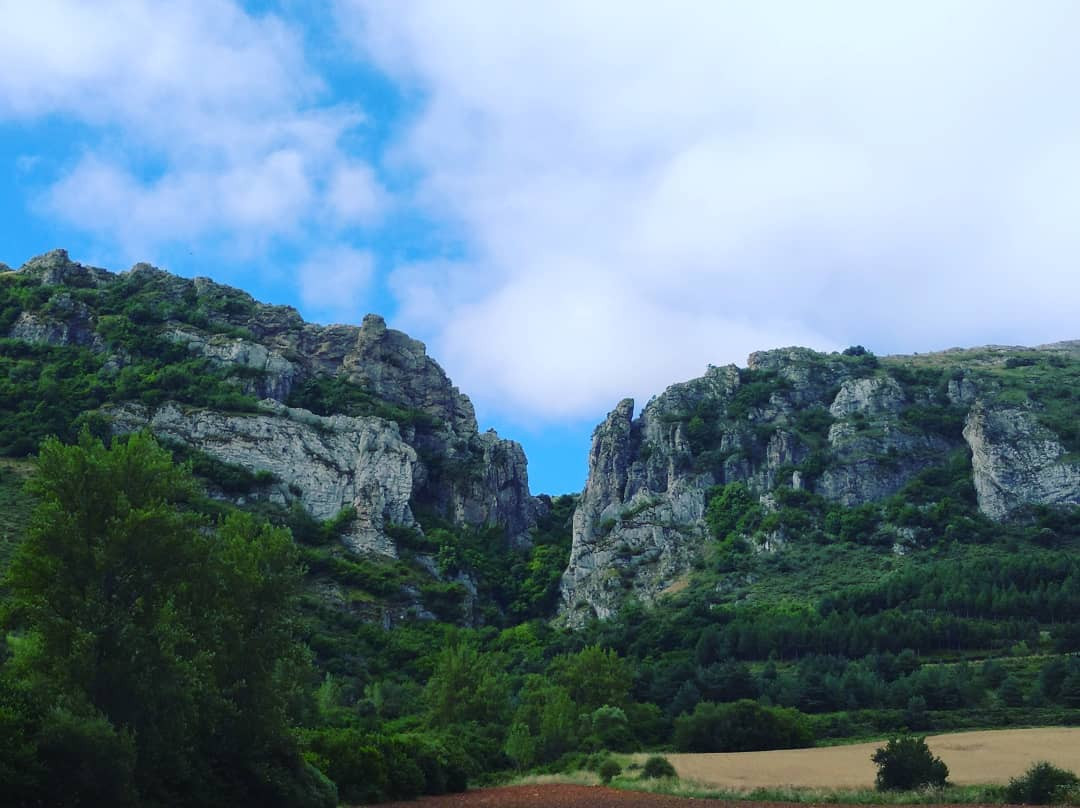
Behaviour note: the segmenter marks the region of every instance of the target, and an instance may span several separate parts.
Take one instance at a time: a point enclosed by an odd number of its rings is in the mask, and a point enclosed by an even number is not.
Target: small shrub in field
[[[889,740],[887,745],[876,750],[871,759],[878,767],[876,786],[878,790],[910,790],[925,787],[944,787],[948,774],[948,768],[942,760],[934,756],[925,742],[925,737],[903,736]]]
[[[1048,804],[1054,802],[1070,801],[1071,793],[1076,793],[1080,784],[1080,778],[1073,772],[1057,767],[1050,763],[1044,761],[1033,764],[1023,776],[1011,779],[1006,790],[1007,802],[1021,804]]]
[[[599,769],[602,763],[610,758],[604,752],[594,752],[586,756],[581,766],[585,770],[599,773]]]
[[[672,765],[665,757],[659,756],[650,756],[645,763],[641,775],[642,779],[653,778],[677,777],[676,771]]]
[[[598,774],[602,782],[606,784],[610,783],[613,778],[621,773],[621,767],[614,759],[608,758],[601,763],[598,769]]]

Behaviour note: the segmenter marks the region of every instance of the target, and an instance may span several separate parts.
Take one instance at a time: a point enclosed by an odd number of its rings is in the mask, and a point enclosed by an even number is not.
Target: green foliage
[[[277,476],[265,470],[253,471],[242,465],[224,462],[206,453],[180,442],[162,441],[163,445],[171,451],[176,463],[189,463],[193,473],[210,485],[226,494],[234,496],[252,494],[277,481]]]
[[[633,751],[637,746],[636,740],[628,722],[626,713],[622,708],[605,705],[593,711],[589,717],[590,729],[589,739],[599,748],[622,752]]]
[[[620,707],[627,704],[633,676],[631,669],[614,650],[592,645],[575,654],[563,655],[555,658],[550,665],[550,672],[556,682],[565,687],[572,701],[584,711],[592,711],[604,706]]]
[[[133,776],[126,781],[144,799],[170,801],[203,800],[208,793],[230,793],[239,801],[255,798],[250,785],[271,769],[282,783],[289,781],[288,771],[303,772],[291,747],[285,698],[292,691],[289,677],[303,666],[293,638],[291,604],[300,577],[295,552],[288,534],[237,513],[212,526],[189,508],[199,493],[189,473],[145,435],[107,447],[85,432],[76,446],[45,442],[31,489],[38,502],[28,534],[8,570],[4,621],[18,632],[8,672],[45,703],[61,700],[73,706],[50,736],[50,718],[40,717],[39,759],[62,769],[92,746],[105,751],[111,766],[125,765],[127,744],[133,744]],[[78,789],[109,776],[100,772],[79,782]],[[94,767],[107,761],[87,756]]]
[[[900,417],[903,422],[923,431],[938,434],[944,437],[957,442],[963,440],[962,431],[967,412],[965,408],[946,404],[942,405],[912,405],[905,408],[901,413]]]
[[[606,758],[599,766],[597,771],[602,783],[609,784],[613,778],[622,773],[622,767],[612,758]]]
[[[1010,779],[1005,795],[1008,802],[1016,804],[1044,804],[1073,802],[1080,787],[1080,780],[1075,773],[1058,767],[1046,761],[1034,763],[1021,777]]]
[[[434,669],[425,689],[424,698],[429,710],[429,719],[432,726],[442,728],[473,721],[489,724],[499,724],[505,722],[509,712],[509,681],[493,656],[480,653],[471,643],[457,643],[443,648],[436,657]]]
[[[507,755],[519,770],[524,770],[533,766],[537,760],[537,740],[532,734],[527,724],[517,721],[511,725],[504,748]]]
[[[515,735],[513,727],[517,727],[516,751],[510,751],[508,738],[507,754],[516,761],[527,759],[532,763],[548,763],[558,759],[578,745],[578,728],[580,710],[563,686],[552,683],[547,677],[537,674],[527,675],[517,695],[519,705],[515,713],[511,736]]]
[[[136,753],[135,739],[127,732],[119,732],[108,719],[99,714],[77,716],[62,708],[53,709],[44,719],[36,739],[36,758],[41,768],[52,775],[42,779],[36,791],[38,797],[47,805],[93,804],[123,806],[137,806],[138,801],[135,783]]]
[[[677,778],[677,773],[673,766],[666,757],[653,755],[647,758],[642,768],[641,779]]]
[[[705,519],[713,536],[721,540],[733,533],[740,534],[751,534],[759,525],[764,515],[763,510],[744,483],[736,482],[712,489],[708,492]]]
[[[438,419],[420,410],[405,408],[386,401],[370,391],[349,381],[343,377],[313,376],[294,388],[287,402],[289,406],[307,409],[319,415],[343,414],[353,416],[374,416],[426,431],[437,429],[440,424]]]
[[[680,752],[725,752],[808,747],[813,745],[814,739],[808,718],[794,709],[767,707],[747,698],[733,703],[717,704],[710,702],[700,702],[691,714],[681,716],[675,720],[674,745]]]
[[[1080,388],[1080,362],[1071,355],[1051,354],[1042,350],[1008,356],[1003,367],[987,373],[1000,386],[1001,398],[1022,403],[1032,402],[1039,421],[1058,436],[1068,453],[1080,452],[1080,396],[1076,393]]]
[[[734,420],[745,419],[751,410],[758,408],[767,404],[774,393],[790,388],[790,383],[773,371],[766,371],[744,369],[740,371],[740,384],[727,407],[727,417]]]
[[[876,779],[876,788],[881,791],[918,789],[924,787],[943,788],[946,784],[949,769],[940,758],[934,756],[927,745],[924,737],[900,736],[889,740],[885,747],[878,748],[871,758],[878,768]]]

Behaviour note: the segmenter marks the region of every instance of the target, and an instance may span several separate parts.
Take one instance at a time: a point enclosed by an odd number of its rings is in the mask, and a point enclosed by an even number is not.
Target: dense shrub
[[[606,784],[610,782],[614,777],[619,775],[622,771],[621,767],[613,758],[606,758],[600,765],[597,772],[602,782]]]
[[[946,784],[948,769],[945,763],[939,758],[934,756],[927,745],[924,737],[902,736],[890,740],[885,747],[878,748],[871,758],[878,767],[876,785],[878,790],[907,790],[920,788],[925,786],[942,787]]]
[[[1018,804],[1044,804],[1067,801],[1080,785],[1080,780],[1075,773],[1055,766],[1048,761],[1034,763],[1023,776],[1011,779],[1006,790],[1006,798],[1008,802]]]
[[[772,749],[811,747],[814,740],[808,717],[794,709],[767,707],[747,698],[733,703],[721,704],[706,702],[699,703],[692,714],[680,716],[675,723],[674,744],[679,751],[700,752],[753,751]]]
[[[677,777],[677,773],[672,765],[665,757],[659,756],[651,756],[646,761],[643,768],[641,776],[642,779]]]
[[[448,739],[433,734],[405,733],[388,736],[371,735],[355,728],[328,728],[310,732],[305,736],[308,760],[325,771],[335,784],[343,802],[365,803],[463,791],[467,786],[467,764],[464,754]]]
[[[595,710],[590,717],[592,736],[600,748],[623,752],[632,751],[636,748],[636,741],[628,722],[626,714],[621,708],[605,705]]]

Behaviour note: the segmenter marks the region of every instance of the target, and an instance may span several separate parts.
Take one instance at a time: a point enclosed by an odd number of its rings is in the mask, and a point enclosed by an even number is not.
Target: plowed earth
[[[377,808],[497,808],[808,808],[801,804],[693,799],[619,790],[597,786],[546,784],[513,786],[477,790],[459,794],[422,798],[416,801],[391,803]],[[817,803],[813,808],[830,808]],[[983,808],[975,805],[968,805],[963,808]],[[918,808],[933,808],[933,806],[921,806]]]

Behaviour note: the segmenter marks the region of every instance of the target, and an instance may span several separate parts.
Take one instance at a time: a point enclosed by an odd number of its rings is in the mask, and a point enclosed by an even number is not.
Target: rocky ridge
[[[541,501],[530,495],[525,455],[519,444],[478,430],[474,409],[418,341],[387,326],[383,318],[369,313],[360,326],[307,324],[293,307],[261,304],[245,293],[204,278],[183,279],[143,263],[119,274],[73,262],[64,250],[56,250],[28,261],[17,274],[39,282],[49,296],[45,311],[20,312],[6,336],[39,345],[75,345],[108,355],[105,363],[119,371],[131,359],[100,333],[106,317],[85,302],[86,293],[121,298],[125,319],[150,324],[157,338],[181,347],[190,356],[204,358],[233,374],[238,391],[261,400],[256,413],[226,413],[169,400],[153,407],[131,401],[103,409],[118,434],[147,427],[161,437],[186,444],[219,460],[272,476],[277,481],[265,494],[284,506],[299,501],[316,519],[329,519],[345,507],[355,507],[359,517],[343,540],[353,552],[397,556],[391,527],[422,528],[414,513],[418,507],[459,526],[502,526],[508,543],[527,544]],[[362,405],[354,417],[329,411],[318,414],[295,404],[318,398],[330,388],[330,394],[349,394]]]
[[[711,491],[727,483],[743,482],[767,509],[775,509],[774,488],[805,489],[847,507],[881,501],[955,452],[970,452],[972,478],[982,513],[994,520],[1006,519],[1027,505],[1080,505],[1080,463],[1066,442],[1075,441],[1075,417],[1060,418],[1062,400],[1071,401],[1073,380],[1047,392],[1033,384],[1080,366],[1080,343],[1068,342],[1032,349],[994,347],[879,360],[859,347],[843,354],[822,354],[798,347],[751,354],[746,367],[710,367],[703,377],[669,387],[634,416],[634,401],[624,399],[593,432],[587,484],[575,512],[571,558],[562,582],[561,616],[572,626],[613,615],[630,596],[648,604],[681,584],[711,538],[703,518]],[[781,546],[788,537],[779,531],[757,537],[759,550]],[[1050,404],[1060,420],[1049,419]],[[898,549],[906,537],[896,535]]]

